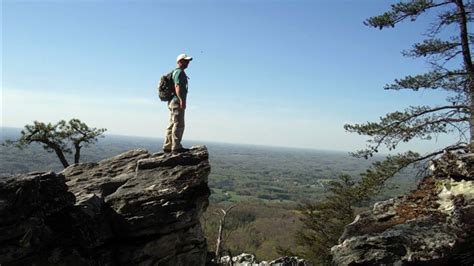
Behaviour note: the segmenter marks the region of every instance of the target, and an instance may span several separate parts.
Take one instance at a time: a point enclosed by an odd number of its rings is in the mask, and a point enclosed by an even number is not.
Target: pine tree
[[[367,26],[382,29],[392,27],[406,20],[415,21],[425,12],[438,12],[435,20],[427,31],[427,39],[413,45],[412,49],[403,52],[403,56],[418,58],[426,58],[431,67],[430,72],[407,76],[385,86],[386,90],[402,90],[406,89],[416,91],[430,89],[444,90],[450,93],[446,103],[435,106],[411,106],[402,111],[396,111],[385,115],[377,122],[369,122],[364,124],[344,125],[346,130],[371,137],[368,142],[367,149],[359,151],[354,155],[367,158],[378,152],[380,148],[384,146],[391,150],[395,149],[400,143],[408,142],[414,139],[422,139],[429,140],[440,134],[452,134],[458,136],[458,140],[447,147],[413,159],[413,162],[419,161],[436,156],[446,150],[474,150],[474,106],[474,70],[472,63],[470,48],[474,40],[474,36],[468,31],[468,22],[473,22],[474,5],[472,1],[460,0],[446,0],[442,1],[428,0],[413,0],[400,2],[391,6],[391,10],[381,15],[372,17],[364,21]],[[461,65],[457,67],[449,67],[461,61]],[[440,38],[448,34],[452,34],[448,39]],[[404,157],[406,153],[398,155]]]
[[[468,23],[473,21],[474,5],[473,1],[463,0],[412,0],[400,2],[391,6],[391,10],[379,16],[371,17],[364,22],[368,26],[381,29],[392,27],[406,20],[415,21],[425,12],[437,12],[437,16],[428,30],[427,39],[419,43],[414,44],[411,50],[403,52],[403,56],[428,59],[431,69],[428,73],[417,74],[398,79],[392,84],[385,85],[387,90],[402,90],[406,89],[416,91],[430,89],[446,90],[450,94],[446,103],[435,106],[411,106],[402,111],[396,111],[385,115],[377,122],[368,122],[364,124],[344,125],[347,131],[369,136],[367,148],[353,153],[354,156],[369,159],[384,146],[393,151],[401,143],[417,139],[429,140],[441,134],[458,135],[458,140],[448,146],[421,156],[413,151],[387,156],[384,160],[376,162],[361,175],[361,179],[357,182],[346,176],[332,183],[329,189],[331,194],[322,202],[302,206],[301,210],[304,227],[299,231],[297,238],[307,251],[306,256],[318,265],[331,265],[330,248],[336,244],[346,225],[354,219],[354,206],[378,194],[387,180],[404,168],[417,162],[421,162],[439,155],[445,150],[462,150],[474,152],[474,76],[470,48],[474,40],[474,36],[468,30]],[[463,62],[457,68],[448,67],[456,64],[456,62]],[[446,39],[442,39],[447,33],[452,35]]]
[[[41,143],[46,151],[55,153],[60,161],[64,168],[68,167],[69,163],[65,157],[65,153],[72,153],[74,148],[74,162],[79,164],[81,148],[97,142],[99,136],[100,136],[107,130],[103,128],[99,129],[89,127],[78,119],[72,119],[68,122],[61,120],[55,124],[36,121],[31,125],[25,125],[25,128],[21,132],[21,137],[16,140],[6,140],[3,145],[16,147],[22,149],[31,144],[32,143]]]

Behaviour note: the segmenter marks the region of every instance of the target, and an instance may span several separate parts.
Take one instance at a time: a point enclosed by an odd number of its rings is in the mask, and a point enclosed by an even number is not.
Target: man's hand
[[[178,84],[175,85],[175,90],[176,94],[178,97],[180,103],[179,105],[179,109],[181,110],[185,110],[186,108],[186,102],[182,99],[180,95],[181,95],[180,90],[180,85]]]
[[[186,102],[180,99],[180,105],[179,109],[181,110],[185,110],[186,108]]]

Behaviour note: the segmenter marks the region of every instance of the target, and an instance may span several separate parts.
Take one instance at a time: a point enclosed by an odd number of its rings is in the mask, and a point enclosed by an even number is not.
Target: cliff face
[[[100,162],[72,165],[59,174],[51,173],[35,173],[9,177],[0,181],[0,265],[22,265],[26,264],[49,265],[154,265],[204,265],[206,258],[206,242],[198,219],[207,206],[210,192],[206,182],[210,171],[207,148],[203,147],[196,147],[187,152],[176,155],[168,154],[150,154],[145,150],[133,150]]]
[[[339,244],[331,249],[334,263],[340,265],[474,265],[474,186],[473,175],[466,169],[472,169],[472,154],[460,159],[451,154],[446,154],[441,159],[435,162],[433,175],[424,178],[416,190],[405,196],[376,203],[372,210],[361,214],[356,217],[355,221],[347,226]]]

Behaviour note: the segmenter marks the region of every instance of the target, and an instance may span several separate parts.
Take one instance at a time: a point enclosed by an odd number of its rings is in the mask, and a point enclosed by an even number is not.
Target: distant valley
[[[252,252],[262,259],[271,259],[280,255],[275,247],[286,248],[298,253],[299,248],[294,238],[296,232],[301,226],[297,205],[304,201],[317,201],[323,199],[327,193],[325,187],[328,182],[336,178],[342,173],[351,175],[356,179],[372,162],[362,159],[356,159],[343,152],[337,152],[284,148],[230,144],[196,141],[188,141],[183,143],[188,147],[192,145],[207,145],[210,156],[211,172],[208,183],[211,190],[210,205],[201,220],[209,249],[213,251],[219,223],[218,211],[233,204],[237,205],[228,218],[228,229],[231,233],[225,245],[236,254],[243,252]],[[39,145],[32,145],[23,151],[13,147],[0,146],[0,176],[37,171],[62,171],[62,166],[54,153],[48,153]],[[81,162],[96,162],[132,149],[143,148],[152,153],[161,151],[162,139],[107,135],[95,145],[83,149]],[[386,190],[374,200],[381,200],[401,194],[417,186],[416,169],[409,169],[390,181]],[[2,128],[0,140],[13,139],[19,136],[20,129]],[[365,209],[368,205],[360,208]]]
[[[196,141],[186,141],[185,146],[200,145],[206,145],[209,150],[212,169],[209,179],[209,185],[213,191],[211,202],[271,201],[287,203],[321,199],[325,193],[325,184],[341,174],[348,174],[357,178],[360,173],[370,166],[371,162],[366,160],[354,158],[343,152],[338,152],[285,148],[230,144]],[[34,144],[23,150],[12,147],[0,146],[0,176],[23,173],[34,171],[61,171],[62,167],[54,153],[48,153],[39,144]],[[81,162],[96,162],[132,149],[143,148],[153,153],[161,151],[162,139],[158,138],[130,137],[125,136],[107,135],[96,144],[83,149]],[[389,190],[384,197],[395,195],[415,187],[416,172],[412,169],[403,173],[393,180]],[[19,136],[20,129],[12,128],[2,128],[0,138],[1,143],[6,139],[14,139]]]

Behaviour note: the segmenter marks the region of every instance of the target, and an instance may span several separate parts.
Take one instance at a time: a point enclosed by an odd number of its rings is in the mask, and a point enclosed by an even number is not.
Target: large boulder
[[[11,177],[6,177],[0,180],[0,264],[16,261],[47,248],[57,240],[60,236],[54,234],[49,218],[64,210],[73,206],[75,199],[73,194],[69,192],[66,185],[64,176],[59,176],[51,172],[47,173],[33,173]]]
[[[153,155],[142,149],[133,150],[97,163],[74,164],[58,174],[52,173],[35,173],[10,177],[0,180],[0,265],[22,265],[26,264],[51,265],[204,265],[206,261],[206,242],[198,219],[207,206],[210,191],[207,185],[207,179],[210,172],[207,148],[200,146],[179,154],[159,153]]]
[[[405,196],[376,203],[372,210],[358,215],[352,224],[348,225],[339,241],[341,243],[332,248],[333,262],[337,265],[473,265],[474,261],[474,181],[468,169],[472,169],[472,155],[453,158],[454,154],[445,154],[441,159],[435,162],[432,175],[424,178],[419,185],[418,189]]]

